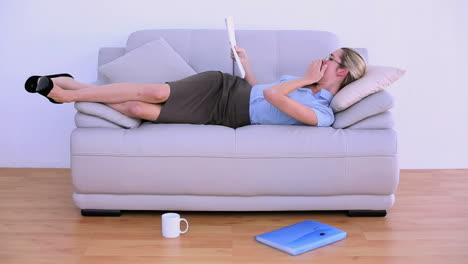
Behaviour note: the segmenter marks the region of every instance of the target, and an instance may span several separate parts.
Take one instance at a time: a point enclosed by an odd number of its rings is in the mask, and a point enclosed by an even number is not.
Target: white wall
[[[0,149],[0,167],[69,167],[69,136],[74,127],[73,119],[75,111],[72,104],[54,105],[39,96],[27,94],[22,86],[27,77],[34,74],[71,73],[79,80],[90,83],[96,79],[97,52],[101,46],[124,46],[129,33],[137,30],[153,28],[224,28],[224,16],[234,15],[238,29],[300,29],[333,31],[340,37],[344,46],[368,48],[372,64],[396,66],[407,69],[407,75],[388,89],[395,96],[396,106],[393,111],[399,138],[400,168],[468,168],[468,110],[466,75],[468,38],[462,25],[468,24],[464,16],[468,10],[468,6],[464,0],[416,1],[396,0],[388,1],[358,0],[286,1],[255,1],[241,0],[231,1],[211,0],[133,1],[97,0],[68,1],[50,0],[43,1],[9,0],[0,2],[1,70],[0,122],[1,126]]]

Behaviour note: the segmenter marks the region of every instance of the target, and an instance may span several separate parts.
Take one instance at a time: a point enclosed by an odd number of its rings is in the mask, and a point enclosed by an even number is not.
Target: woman
[[[225,125],[234,128],[251,124],[307,125],[316,126],[330,126],[334,121],[333,112],[329,105],[333,97],[341,88],[364,75],[366,69],[365,60],[356,52],[348,48],[342,48],[333,52],[325,59],[317,59],[311,62],[303,77],[283,76],[277,83],[258,85],[252,72],[246,50],[236,46],[237,52],[246,72],[245,79],[216,71],[199,73],[178,81],[161,84],[116,83],[99,86],[79,83],[70,74],[62,74],[46,76],[31,76],[26,82],[25,87],[28,92],[37,92],[55,103],[83,101],[104,103],[125,115],[158,123],[180,123]]]

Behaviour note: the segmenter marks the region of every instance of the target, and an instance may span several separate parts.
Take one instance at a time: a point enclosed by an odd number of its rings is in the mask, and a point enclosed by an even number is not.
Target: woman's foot
[[[53,79],[46,76],[43,76],[39,78],[37,83],[36,92],[44,96],[49,99],[49,101],[56,104],[60,104],[66,102],[72,102],[71,95],[70,97],[69,91],[67,91],[61,88],[61,87],[54,83]]]
[[[41,76],[35,75],[33,76],[31,76],[26,80],[25,85],[25,90],[30,93],[36,93],[36,91],[38,80]],[[59,74],[51,75],[47,75],[45,76],[51,78],[65,77],[72,78],[73,80],[73,76],[67,73],[63,73]]]

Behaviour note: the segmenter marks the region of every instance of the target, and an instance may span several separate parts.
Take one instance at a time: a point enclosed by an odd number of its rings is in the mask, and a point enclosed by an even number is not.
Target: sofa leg
[[[81,211],[81,215],[84,216],[103,216],[116,217],[120,217],[121,215],[121,211],[119,210],[110,210],[92,209],[82,209]]]
[[[348,210],[346,214],[350,217],[385,217],[387,213],[386,210]]]

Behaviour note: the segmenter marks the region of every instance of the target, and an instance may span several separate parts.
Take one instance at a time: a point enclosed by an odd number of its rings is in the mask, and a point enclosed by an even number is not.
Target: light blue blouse
[[[268,102],[263,95],[263,90],[283,82],[291,80],[298,79],[299,77],[283,75],[278,82],[253,86],[250,95],[250,116],[251,124],[264,124],[287,125],[305,125],[305,124],[292,118]],[[308,88],[300,88],[287,95],[292,99],[309,107],[315,112],[318,122],[317,126],[330,126],[334,121],[334,117],[332,109],[330,107],[330,103],[333,97],[333,96],[329,91],[322,89],[315,94]]]

